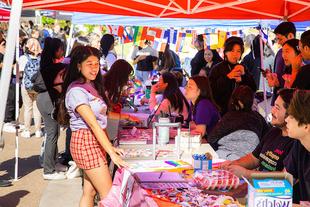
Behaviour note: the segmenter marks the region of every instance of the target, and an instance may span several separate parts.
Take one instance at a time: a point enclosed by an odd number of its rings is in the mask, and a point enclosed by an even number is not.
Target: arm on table
[[[193,131],[198,133],[202,136],[204,136],[206,133],[206,125],[202,124],[200,124],[196,125],[194,121],[191,121],[190,124],[190,129]]]
[[[221,169],[223,169],[228,170],[232,172],[236,175],[240,177],[243,176],[247,178],[251,177],[251,174],[258,171],[254,170],[252,170],[259,166],[259,160],[251,153],[250,153],[245,156],[240,158],[240,159],[233,161],[226,161],[220,165]]]
[[[114,112],[110,112],[109,111],[108,116],[110,119],[119,120],[119,119],[122,120],[128,120],[134,122],[140,123],[141,121],[138,117],[125,113],[118,113]]]

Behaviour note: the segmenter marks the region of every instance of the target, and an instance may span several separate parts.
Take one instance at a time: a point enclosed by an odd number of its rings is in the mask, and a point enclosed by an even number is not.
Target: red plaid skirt
[[[99,159],[101,158],[105,164],[107,164],[106,157],[106,153],[95,137],[91,130],[85,129],[80,129],[80,130],[72,132],[71,140],[70,145],[71,154],[73,159],[76,163],[79,168],[84,169],[91,169],[100,167]]]

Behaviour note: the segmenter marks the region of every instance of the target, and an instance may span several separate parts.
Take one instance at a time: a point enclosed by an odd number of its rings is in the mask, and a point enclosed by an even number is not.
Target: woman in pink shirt
[[[161,111],[168,114],[172,113],[173,114],[182,115],[185,121],[188,118],[189,110],[190,109],[189,104],[179,88],[178,83],[175,77],[172,73],[169,72],[163,73],[160,78],[158,83],[152,86],[151,93],[150,102],[149,100],[150,110],[152,111],[156,111],[155,115],[159,115]],[[157,93],[161,93],[163,95],[156,95]]]

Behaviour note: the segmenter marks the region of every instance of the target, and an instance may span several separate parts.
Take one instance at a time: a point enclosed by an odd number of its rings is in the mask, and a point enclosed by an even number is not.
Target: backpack
[[[24,85],[27,91],[28,90],[33,90],[33,85],[34,85],[32,81],[34,75],[35,76],[37,74],[40,68],[40,58],[34,59],[33,59],[28,55],[24,55],[26,56],[28,60],[25,66],[24,73]]]
[[[47,91],[47,89],[45,85],[45,83],[42,76],[40,71],[39,70],[36,74],[35,73],[31,79],[31,81],[33,85],[33,90],[38,93],[42,93]]]

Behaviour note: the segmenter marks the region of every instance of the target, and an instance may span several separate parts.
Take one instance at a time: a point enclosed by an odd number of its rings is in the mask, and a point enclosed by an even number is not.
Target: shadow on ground
[[[39,163],[39,155],[33,155],[33,156],[26,158],[19,158],[18,168],[19,166],[18,176],[19,178],[23,177],[37,169],[41,168],[41,167]],[[0,171],[2,175],[0,178],[0,179],[4,179],[6,180],[14,178],[15,158],[10,159],[1,163],[0,164]]]
[[[29,191],[23,190],[19,190],[17,191],[16,191],[9,193],[8,194],[1,197],[0,198],[0,207],[14,207],[18,206],[19,203],[22,197],[23,197],[30,193]]]

